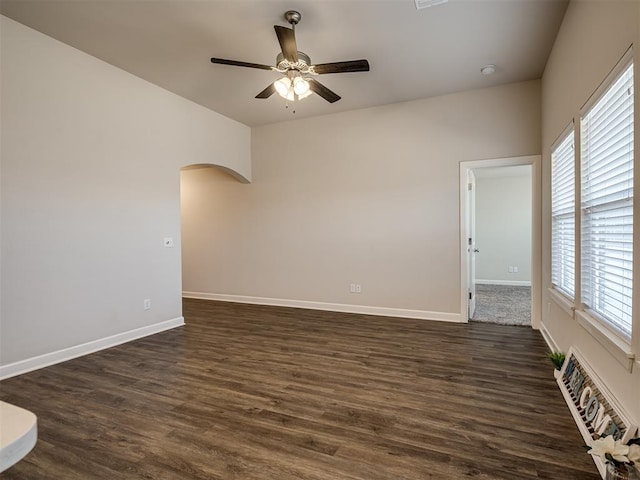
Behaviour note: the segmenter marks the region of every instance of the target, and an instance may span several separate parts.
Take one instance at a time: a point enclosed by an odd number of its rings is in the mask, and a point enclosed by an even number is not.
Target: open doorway
[[[532,234],[531,185],[532,169],[531,164],[499,167],[480,167],[472,170],[475,178],[475,211],[470,212],[475,222],[475,254],[474,283],[476,287],[475,311],[469,320],[510,325],[531,325],[531,268]]]
[[[536,224],[534,202],[538,199],[535,190],[535,168],[538,157],[519,157],[518,158],[467,162],[461,162],[461,256],[463,292],[464,296],[463,307],[468,320],[509,325],[520,325],[537,327],[538,312],[535,301],[539,294],[535,253],[539,247],[535,241]]]
[[[245,186],[249,181],[229,168],[212,164],[196,164],[183,167],[180,172],[180,205],[182,260],[182,298],[223,300],[222,295],[237,286],[238,278],[234,274],[238,260],[227,252],[234,250],[233,237],[225,232],[242,227],[243,220],[237,218],[237,212],[232,206],[241,203],[246,195]]]

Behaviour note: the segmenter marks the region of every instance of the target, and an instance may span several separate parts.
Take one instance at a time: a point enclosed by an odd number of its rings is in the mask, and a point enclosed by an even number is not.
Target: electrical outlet
[[[356,284],[355,293],[360,293],[362,292],[362,288],[360,284]]]
[[[518,273],[518,267],[516,266],[513,267],[513,272],[516,273]]]
[[[361,284],[351,283],[349,289],[350,293],[361,293],[362,291],[362,289]]]
[[[514,268],[513,266],[509,266],[508,268],[508,272],[510,273],[514,273]]]
[[[151,300],[149,299],[145,299],[144,302],[143,307],[144,305],[144,310],[148,310],[151,309]]]

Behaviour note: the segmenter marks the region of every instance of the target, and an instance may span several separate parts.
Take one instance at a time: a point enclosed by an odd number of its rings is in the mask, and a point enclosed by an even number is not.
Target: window
[[[551,216],[552,260],[552,284],[561,292],[573,299],[575,294],[575,171],[574,132],[573,127],[568,134],[562,139],[553,150],[551,155],[552,171]]]
[[[629,61],[623,65],[622,70],[588,108],[581,118],[581,199],[582,221],[581,235],[582,257],[581,263],[582,303],[599,319],[623,337],[630,340],[632,324],[633,186],[633,130],[633,64]]]

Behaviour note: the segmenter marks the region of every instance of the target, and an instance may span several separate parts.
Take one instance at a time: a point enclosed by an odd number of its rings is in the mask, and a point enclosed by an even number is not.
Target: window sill
[[[579,310],[575,312],[575,316],[579,324],[588,332],[630,373],[633,369],[633,365],[635,360],[635,356],[630,344],[623,339],[616,335],[600,323],[600,322],[587,312]]]
[[[548,290],[550,294],[551,299],[561,308],[569,315],[573,318],[575,313],[575,308],[572,300],[571,300],[566,296],[558,291],[556,288],[550,287]]]

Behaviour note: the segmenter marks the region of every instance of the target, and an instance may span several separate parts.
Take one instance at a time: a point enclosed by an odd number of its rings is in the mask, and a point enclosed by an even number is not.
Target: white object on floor
[[[0,401],[0,472],[4,471],[16,463],[29,453],[36,444],[37,436],[37,419],[36,415],[29,411],[5,402]]]

